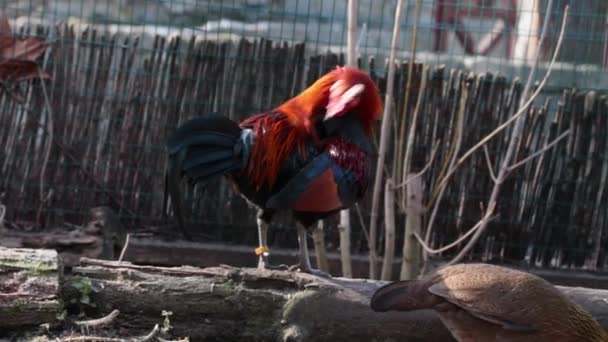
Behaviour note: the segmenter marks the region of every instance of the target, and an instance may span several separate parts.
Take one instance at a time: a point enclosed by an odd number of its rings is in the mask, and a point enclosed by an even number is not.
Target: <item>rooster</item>
[[[239,124],[223,116],[213,116],[194,118],[177,128],[167,142],[169,158],[166,179],[167,191],[182,231],[184,226],[180,189],[180,180],[185,177],[194,182],[202,182],[224,175],[233,185],[235,190],[258,210],[257,219],[259,246],[255,251],[259,257],[258,268],[273,269],[268,261],[267,230],[274,214],[282,209],[291,211],[297,224],[299,247],[299,264],[294,266],[304,273],[326,275],[310,266],[307,245],[307,232],[316,222],[352,205],[363,197],[370,182],[370,158],[372,151],[370,138],[373,132],[373,123],[381,116],[382,104],[377,87],[366,73],[351,67],[336,67],[298,95],[270,111],[251,116]]]

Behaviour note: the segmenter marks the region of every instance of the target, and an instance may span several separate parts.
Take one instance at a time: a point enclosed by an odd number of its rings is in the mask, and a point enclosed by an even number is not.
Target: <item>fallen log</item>
[[[0,247],[0,330],[45,323],[55,323],[64,309],[60,301],[60,278],[62,274],[62,266],[55,250],[18,249],[11,249]]]
[[[336,278],[325,279],[305,274],[282,271],[259,271],[255,269],[224,266],[201,269],[187,266],[179,267],[161,267],[141,266],[112,261],[81,259],[81,266],[72,268],[73,274],[67,281],[68,285],[72,282],[90,281],[93,289],[91,300],[103,313],[116,309],[121,313],[120,325],[131,331],[141,333],[158,323],[162,311],[170,311],[173,331],[177,336],[189,336],[192,340],[259,341],[382,341],[398,339],[402,341],[450,341],[451,337],[431,311],[412,313],[373,313],[369,307],[369,297],[381,283],[369,281]]]
[[[425,311],[406,313],[375,313],[369,309],[369,298],[375,290],[386,282],[340,278],[325,279],[305,274],[280,271],[259,271],[255,269],[225,266],[198,268],[189,266],[175,267],[154,267],[121,262],[83,258],[78,266],[72,267],[72,273],[63,277],[61,295],[68,311],[73,314],[86,312],[90,318],[98,318],[112,313],[106,323],[111,332],[104,331],[102,335],[143,336],[149,333],[164,334],[162,338],[188,337],[193,341],[450,341],[453,340],[433,312]],[[608,327],[608,291],[589,289],[560,287],[566,294],[593,314],[604,327]],[[66,336],[76,329],[68,316],[61,330],[45,333],[47,340],[69,341]],[[47,316],[29,320],[28,324],[48,324]],[[0,317],[0,332],[10,328]],[[11,253],[11,249],[0,249],[0,260],[4,253]],[[99,329],[81,332],[100,335]],[[164,327],[158,330],[157,323]]]
[[[64,267],[68,269],[77,264],[82,257],[113,260],[117,258],[124,245],[127,233],[119,218],[110,208],[101,206],[90,209],[90,218],[87,224],[83,226],[65,223],[60,227],[42,232],[11,228],[10,225],[0,226],[0,246],[18,248],[55,249],[61,256]],[[175,239],[175,236],[166,234],[170,229],[158,227],[147,227],[145,232],[131,233],[128,248],[122,260],[140,264],[150,264],[162,266],[179,266],[185,264],[204,268],[220,264],[226,264],[242,267],[256,267],[257,259],[254,254],[254,246],[231,245],[226,243],[196,242]],[[557,285],[608,289],[608,274],[604,272],[597,272],[569,269],[550,270],[506,265],[537,275]],[[298,249],[273,248],[271,250],[271,263],[291,265],[298,262]],[[353,254],[352,259],[352,267],[353,277],[360,278],[366,277],[369,269],[368,256]],[[327,257],[330,273],[338,277],[341,273],[340,253],[328,252]],[[401,267],[401,260],[396,260],[393,265],[393,280],[397,280]],[[444,264],[445,260],[430,260],[432,270]],[[312,259],[313,267],[316,260]]]

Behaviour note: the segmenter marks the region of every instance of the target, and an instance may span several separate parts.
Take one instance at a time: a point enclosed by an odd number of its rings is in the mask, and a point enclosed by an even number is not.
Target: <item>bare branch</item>
[[[64,155],[71,159],[74,164],[79,167],[79,172],[88,179],[95,184],[98,188],[122,210],[132,216],[136,216],[135,212],[130,209],[109,190],[103,185],[101,181],[97,179],[95,175],[89,172],[82,163],[82,162],[76,155],[72,153],[70,147],[60,142],[60,139],[54,139],[53,142],[60,150]],[[50,134],[47,127],[40,125],[38,127],[45,129],[45,134]],[[52,192],[52,190],[48,192]]]
[[[160,337],[156,337],[156,339],[160,342],[189,342],[189,338],[185,337],[187,338],[180,339],[182,338],[175,340],[167,340]]]
[[[401,117],[401,124],[398,132],[399,144],[396,149],[397,151],[397,167],[394,171],[397,177],[401,174],[401,180],[405,180],[409,172],[407,168],[411,151],[413,147],[413,136],[420,107],[426,86],[427,70],[423,69],[423,72],[416,107],[412,115],[410,126],[410,133],[404,154],[403,150],[403,142],[406,130],[406,122],[407,112],[409,108],[410,97],[414,66],[416,57],[418,28],[419,24],[421,7],[421,0],[416,0],[415,5],[414,22],[413,22],[411,43],[410,48],[410,56],[408,66],[407,78],[404,96],[404,102]],[[398,159],[404,155],[403,160]],[[395,182],[399,179],[395,177]]]
[[[40,172],[40,199],[43,203],[45,198],[44,191],[44,177],[49,160],[54,137],[54,133],[53,114],[51,106],[44,79],[42,70],[39,68],[37,69],[44,98],[47,115],[48,137],[48,144],[45,153]]]
[[[483,148],[486,161],[489,172],[492,179],[495,183],[498,183],[499,182],[494,172],[492,163],[490,159],[489,152],[488,153],[487,145],[483,145]]]
[[[73,321],[76,326],[88,328],[95,327],[99,327],[110,324],[117,318],[121,311],[117,310],[113,310],[112,312],[105,316],[97,319],[86,320],[80,321]]]
[[[156,337],[160,330],[160,329],[157,323],[149,334],[141,337],[121,338],[112,338],[96,336],[82,336],[66,337],[59,340],[59,341],[64,342],[146,342],[150,341]]]
[[[4,223],[4,220],[6,215],[7,209],[5,205],[4,204],[0,204],[0,227],[2,227]]]
[[[376,247],[377,231],[380,201],[380,195],[382,188],[383,172],[388,142],[388,137],[390,133],[390,127],[392,111],[392,103],[395,74],[395,58],[396,48],[398,43],[401,24],[402,11],[404,6],[404,0],[398,0],[396,5],[393,30],[389,59],[388,72],[386,86],[383,117],[381,128],[380,143],[372,197],[372,206],[370,220],[369,257],[369,278],[374,280],[377,276],[377,262]]]
[[[437,140],[434,145],[431,154],[430,159],[426,165],[417,173],[414,176],[408,177],[406,181],[393,187],[394,190],[397,190],[403,187],[407,186],[408,183],[414,179],[420,177],[426,173],[432,164],[434,160],[439,144],[439,140]]]
[[[133,338],[134,342],[144,342],[152,340],[159,332],[160,331],[159,326],[160,325],[156,324],[150,333],[138,339],[134,339]]]
[[[568,12],[568,6],[566,6],[561,29],[553,56],[545,75],[537,88],[527,101],[524,103],[514,115],[486,136],[470,149],[466,152],[459,159],[455,166],[449,170],[440,183],[439,187],[445,187],[450,178],[455,172],[459,166],[460,166],[475,152],[507,127],[523,114],[527,111],[528,107],[533,103],[544,87],[553,69],[554,64],[559,53],[563,40],[566,24],[566,20]]]
[[[360,222],[361,228],[363,232],[365,238],[369,245],[369,231],[366,224],[362,214],[362,212],[358,203],[356,203],[355,206],[356,211],[358,218]]]
[[[520,138],[523,133],[526,116],[519,117],[511,134],[507,150],[501,164],[497,177],[499,182],[494,184],[488,203],[492,205],[496,203],[501,189],[501,184],[509,172],[509,166]],[[478,229],[468,242],[448,264],[452,265],[459,262],[466,256],[473,247],[487,226],[487,221],[482,220]],[[556,48],[552,59],[552,63],[555,59],[559,52],[563,38],[567,21],[569,6],[565,6],[561,30]],[[529,87],[532,82],[531,80],[537,66],[539,57],[537,53],[533,67],[530,74],[520,102],[520,107],[524,106],[524,102]],[[549,0],[548,7],[545,16],[544,23],[539,44],[541,47],[544,40],[550,11],[553,1]],[[551,70],[552,64],[548,70],[547,75]],[[542,88],[541,85],[536,92]]]
[[[457,116],[456,129],[452,144],[453,144],[453,149],[447,166],[448,170],[453,168],[462,143],[462,135],[464,123],[464,115],[466,107],[466,102],[469,95],[469,86],[464,86],[460,98],[458,112]],[[433,207],[430,218],[429,218],[425,235],[425,242],[427,245],[430,240],[433,224],[435,219],[442,199],[446,189],[446,187],[441,187],[432,207]],[[423,270],[426,266],[426,262],[428,259],[428,253],[422,253],[423,259],[425,263]]]
[[[533,159],[541,155],[545,152],[550,149],[554,146],[559,142],[565,138],[570,134],[570,129],[568,129],[555,139],[551,142],[546,145],[541,149],[535,152],[534,153],[510,166],[509,165],[508,172],[512,171],[528,162]]]
[[[464,234],[458,238],[458,239],[451,243],[438,249],[433,249],[429,247],[426,243],[420,236],[418,233],[413,233],[418,242],[425,251],[426,253],[431,254],[438,254],[446,251],[458,245],[466,239],[476,231],[483,225],[481,224],[486,224],[494,220],[497,216],[489,216],[486,214],[476,225],[471,228]],[[487,212],[491,214],[490,210]]]
[[[384,241],[385,243],[385,250],[383,263],[381,273],[381,280],[389,280],[392,278],[392,274],[395,250],[395,192],[392,185],[392,181],[390,178],[386,180],[384,197],[385,233]]]
[[[351,229],[350,218],[350,209],[343,209],[340,213],[339,226],[338,224],[340,234],[339,237],[342,272],[343,277],[352,277],[352,260],[350,248]],[[348,0],[347,11],[347,64],[357,68],[357,51],[358,47],[357,40],[357,16],[358,0]],[[315,241],[315,249],[317,256],[319,267],[322,271],[328,272],[327,261],[325,255],[325,247],[322,239],[319,240],[320,235],[322,238],[322,225],[314,229],[313,237],[318,237]]]
[[[75,336],[71,337],[67,337],[59,339],[57,339],[57,341],[62,342],[125,342],[129,341],[127,339],[119,338],[112,338],[96,336]]]
[[[129,245],[130,238],[130,234],[127,234],[126,237],[125,242],[120,254],[118,261],[121,262],[122,262],[124,256]]]

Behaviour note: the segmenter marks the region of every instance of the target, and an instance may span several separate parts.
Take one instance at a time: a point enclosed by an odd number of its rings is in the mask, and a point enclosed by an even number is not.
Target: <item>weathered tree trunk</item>
[[[407,313],[374,313],[369,307],[369,298],[376,289],[386,282],[338,278],[326,279],[304,274],[281,271],[260,271],[253,269],[224,266],[207,268],[138,266],[130,263],[83,258],[79,266],[73,267],[71,275],[60,276],[61,264],[55,252],[44,250],[13,250],[0,248],[0,258],[4,277],[6,270],[27,270],[23,276],[28,277],[20,289],[12,289],[9,293],[30,292],[29,296],[21,297],[20,308],[29,308],[18,315],[6,314],[11,309],[10,302],[0,299],[0,333],[21,325],[36,325],[56,322],[63,308],[57,298],[61,297],[67,305],[79,307],[95,318],[114,312],[115,317],[111,320],[112,333],[96,331],[80,331],[92,335],[105,335],[116,333],[130,336],[145,335],[157,324],[163,324],[163,311],[170,311],[170,336],[163,337],[187,336],[194,341],[452,341],[451,337],[432,311],[422,311]],[[604,327],[608,326],[607,290],[598,290],[561,287],[563,291],[595,316]],[[47,337],[51,340],[78,333],[67,321],[63,330]],[[8,293],[3,280],[0,295]],[[24,284],[51,284],[47,286],[27,286]]]
[[[116,321],[134,334],[142,333],[161,321],[161,314],[163,310],[172,312],[171,323],[175,336],[189,336],[192,340],[271,341],[383,341],[387,340],[412,341],[451,341],[450,336],[432,312],[400,313],[374,313],[369,307],[369,297],[381,283],[340,278],[326,279],[298,273],[279,271],[263,271],[225,266],[201,269],[192,267],[165,268],[134,265],[127,263],[89,259],[82,259],[81,266],[73,268],[73,276],[67,279],[68,289],[71,282],[80,283],[83,278],[89,279],[93,289],[91,300],[100,310],[101,315],[116,309],[120,311],[121,319]],[[74,290],[66,290],[73,296],[79,293]]]
[[[62,273],[62,266],[55,250],[13,249],[0,247],[0,331],[7,328],[13,328],[22,326],[37,325],[41,323],[55,323],[63,310],[60,300],[60,277]]]

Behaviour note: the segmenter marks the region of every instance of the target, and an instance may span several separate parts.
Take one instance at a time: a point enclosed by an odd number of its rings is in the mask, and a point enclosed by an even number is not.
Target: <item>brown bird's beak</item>
[[[415,301],[412,301],[412,289],[417,282],[415,281],[399,281],[383,286],[377,290],[372,297],[370,303],[371,309],[377,312],[382,312],[394,310],[397,311],[402,311],[415,310]]]

